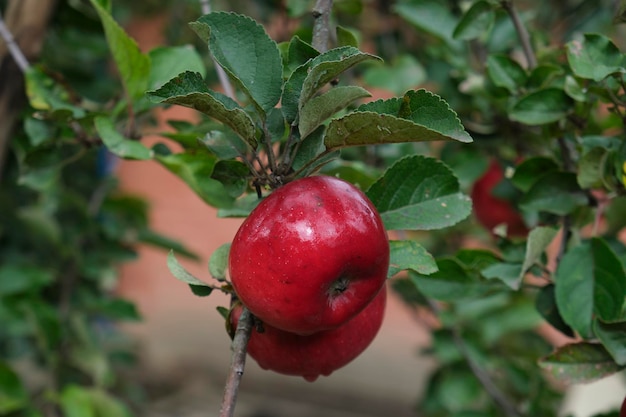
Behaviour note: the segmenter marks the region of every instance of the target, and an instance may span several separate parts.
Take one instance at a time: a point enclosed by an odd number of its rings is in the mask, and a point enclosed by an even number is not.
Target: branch
[[[534,69],[537,65],[537,60],[531,45],[530,36],[526,28],[523,24],[513,4],[513,0],[505,0],[501,2],[501,6],[504,8],[511,18],[521,43],[527,62],[529,69]]]
[[[325,52],[328,48],[330,36],[330,29],[329,25],[330,15],[333,3],[333,0],[317,0],[312,12],[314,20],[312,46],[320,52]]]
[[[26,57],[15,40],[12,34],[7,27],[5,23],[1,13],[0,14],[0,36],[5,42],[11,55],[17,64],[21,72],[24,73],[31,67]]]
[[[227,75],[224,70],[212,56],[210,56],[215,66],[219,81],[223,89],[225,94],[231,99],[235,100],[235,95],[234,90]],[[210,14],[212,10],[210,4],[210,0],[200,0],[201,10],[203,15]]]
[[[245,306],[239,318],[232,344],[232,353],[230,371],[225,385],[223,398],[220,413],[220,417],[233,417],[240,382],[244,372],[246,356],[246,350],[252,329],[252,316]]]

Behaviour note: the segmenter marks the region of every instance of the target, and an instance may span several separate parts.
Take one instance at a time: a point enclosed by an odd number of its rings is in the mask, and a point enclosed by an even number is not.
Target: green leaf
[[[606,168],[607,159],[610,154],[605,148],[596,147],[583,155],[579,160],[578,164],[577,181],[581,188],[586,189],[602,186]]]
[[[217,216],[220,218],[234,218],[247,217],[251,212],[262,200],[258,198],[256,194],[245,194],[245,195],[235,200],[235,201],[232,207],[218,209]]]
[[[54,279],[54,275],[49,271],[33,265],[23,265],[6,263],[0,267],[0,296],[7,296],[30,292],[34,293],[51,284]]]
[[[490,288],[478,275],[472,274],[468,274],[460,263],[453,259],[449,258],[437,259],[437,271],[427,275],[422,274],[409,270],[409,277],[419,290],[428,297],[443,301],[458,301],[463,299],[474,298],[486,293]]]
[[[226,277],[226,272],[228,265],[228,260],[231,243],[225,243],[216,249],[211,256],[209,262],[209,271],[212,277],[220,281],[225,281]]]
[[[538,156],[524,160],[520,165],[516,167],[514,174],[511,179],[512,184],[523,192],[528,192],[534,183],[535,184],[538,180],[538,179],[547,173],[558,170],[559,168],[558,164],[551,158],[543,157]]]
[[[73,385],[67,385],[59,397],[61,409],[63,411],[63,415],[67,417],[97,417],[97,415],[92,404],[91,396],[89,395],[89,391],[85,388]]]
[[[523,275],[532,268],[535,263],[540,260],[541,256],[558,233],[557,229],[550,227],[537,227],[530,231],[526,244],[526,249],[525,256],[521,271],[519,278],[520,282],[523,278]]]
[[[344,72],[357,64],[367,60],[381,60],[377,56],[362,52],[355,48],[350,46],[336,48],[329,51],[312,60],[312,64],[303,83],[299,103],[299,110],[318,92],[318,90]],[[314,61],[323,56],[329,57],[332,59],[325,59],[318,63]],[[336,55],[336,60],[331,58]]]
[[[578,77],[600,81],[612,74],[623,74],[625,62],[624,57],[616,45],[607,37],[600,34],[586,33],[582,41],[576,40],[570,42],[566,44],[566,51],[569,64],[573,71]]]
[[[340,118],[332,120],[328,128],[324,142],[327,149],[333,149],[352,146],[392,143],[444,140],[454,140],[465,143],[472,142],[472,137],[466,132],[456,114],[445,101],[438,96],[425,90],[407,91],[403,98],[377,101],[360,106],[356,111]]]
[[[308,61],[296,69],[291,75],[285,84],[281,100],[281,109],[288,123],[292,123],[297,119],[299,112],[302,108],[317,92],[320,88],[337,77],[338,75],[352,67],[366,60],[381,59],[373,55],[364,53],[353,47],[338,47],[325,52]]]
[[[99,417],[103,416],[110,417],[130,417],[131,414],[128,408],[120,401],[101,389],[93,388],[86,388],[75,385],[66,385],[61,394],[59,399],[61,408],[65,417]]]
[[[198,53],[190,44],[185,46],[165,47],[158,47],[149,51],[149,55],[152,64],[148,84],[148,88],[152,90],[160,88],[173,78],[186,71],[199,73],[204,77],[206,74],[205,66],[201,56]]]
[[[203,16],[190,24],[191,28],[207,43],[213,56],[218,63],[253,102],[263,117],[279,102],[282,89],[282,60],[277,45],[267,34],[262,26],[249,17],[237,14],[224,12],[214,12]]]
[[[85,110],[70,103],[70,94],[66,89],[47,74],[43,68],[33,65],[26,71],[25,75],[26,93],[30,104],[34,109],[41,110],[50,111],[53,120],[66,120],[72,117],[76,119],[81,118],[85,116]],[[62,117],[58,116],[65,115]]]
[[[423,83],[427,80],[427,75],[426,70],[414,56],[409,54],[402,54],[397,56],[389,63],[383,63],[371,65],[368,67],[363,76],[364,82],[369,86],[377,87],[385,89],[397,95],[403,94],[407,91]]]
[[[558,121],[566,117],[568,113],[572,108],[572,99],[561,89],[553,87],[550,87],[529,93],[514,104],[509,114],[510,119],[516,121],[530,125],[542,125]]]
[[[584,337],[591,335],[592,316],[594,308],[593,292],[594,288],[594,264],[593,254],[588,243],[569,250],[562,258],[556,272],[556,299],[559,310],[565,322]]]
[[[518,332],[535,330],[543,321],[534,304],[530,299],[521,297],[512,300],[504,306],[481,318],[479,326],[484,339],[485,346],[489,346],[507,336]]]
[[[551,85],[556,81],[563,76],[564,72],[563,68],[557,65],[551,64],[541,64],[531,70],[526,83],[526,87],[529,89],[538,89],[547,87]],[[566,92],[569,95],[566,84],[564,88]],[[572,78],[571,76],[566,76],[566,78]]]
[[[450,169],[437,159],[417,155],[402,158],[389,168],[382,177],[368,189],[366,193],[378,210],[388,230],[430,230],[439,229],[453,225],[469,216],[471,209],[471,201],[469,197],[460,192],[458,181]]]
[[[211,178],[220,182],[224,187],[229,196],[234,199],[242,195],[246,190],[248,186],[248,181],[249,169],[245,164],[237,160],[220,160],[215,165]]]
[[[399,3],[393,6],[393,10],[408,22],[420,29],[445,41],[451,46],[455,46],[455,41],[453,38],[453,33],[458,23],[457,19],[453,16],[448,7],[439,1],[435,0],[421,0],[413,2]]]
[[[594,315],[604,321],[609,322],[619,320],[623,315],[624,295],[626,291],[626,273],[620,260],[608,245],[601,238],[595,238],[566,252],[558,266],[556,273],[556,298],[558,307],[565,322],[584,337],[592,334],[591,328]]]
[[[548,323],[565,335],[569,337],[574,337],[575,335],[573,330],[563,319],[558,309],[556,298],[555,286],[552,283],[541,288],[536,298],[536,309]]]
[[[563,87],[566,94],[574,100],[580,102],[587,102],[587,89],[580,85],[577,79],[570,75],[565,76],[564,86]]]
[[[477,249],[462,249],[457,252],[455,256],[456,259],[463,264],[466,270],[478,273],[491,265],[499,263],[501,260],[498,256],[489,250]]]
[[[322,171],[325,175],[337,177],[353,184],[358,188],[362,190],[368,189],[377,179],[382,173],[372,167],[360,161],[349,161],[339,160],[335,163],[332,163],[324,167]]]
[[[337,42],[337,46],[349,46],[353,47],[358,48],[359,44],[358,40],[354,33],[350,30],[337,24],[336,30]]]
[[[213,130],[208,132],[203,138],[197,139],[213,154],[220,159],[225,160],[232,159],[246,154],[248,149],[246,144],[242,139],[229,129],[220,130]]]
[[[294,36],[290,41],[288,46],[286,68],[288,70],[286,75],[290,75],[295,70],[320,54],[314,47],[297,36]]]
[[[522,265],[518,264],[504,263],[496,263],[489,266],[481,271],[483,276],[488,279],[498,279],[514,290],[519,290],[523,275],[522,272]]]
[[[189,285],[194,294],[201,296],[209,295],[213,289],[210,285],[197,278],[186,270],[178,261],[175,256],[173,251],[169,251],[167,259],[167,265],[169,270],[175,278]]]
[[[303,140],[306,137],[332,115],[344,108],[357,99],[371,96],[367,90],[357,86],[340,86],[332,89],[327,92],[308,101],[301,109],[299,127],[300,135]]]
[[[29,402],[28,394],[17,374],[4,362],[0,360],[0,415],[8,415],[21,409],[27,406]]]
[[[227,125],[251,146],[256,148],[256,128],[250,116],[234,101],[226,96],[208,89],[200,73],[187,71],[173,79],[157,90],[148,92],[149,98],[155,102],[181,105],[195,109]]]
[[[104,144],[110,152],[122,158],[130,159],[143,160],[151,159],[153,152],[139,141],[128,139],[126,138],[117,131],[111,119],[105,116],[99,116],[94,119],[94,124],[97,132]]]
[[[222,208],[230,207],[234,201],[233,197],[222,183],[215,179],[211,178],[217,161],[216,157],[212,155],[204,153],[177,153],[179,154],[161,155],[157,155],[156,159],[170,171],[180,178],[204,201],[213,207]]]
[[[617,365],[606,349],[600,344],[581,342],[582,343],[571,344],[558,348],[555,352],[543,358],[539,361],[539,365],[550,372],[554,377],[561,381],[568,383],[589,383],[603,378],[620,371],[625,367]]]
[[[577,208],[588,204],[588,199],[577,183],[576,174],[567,172],[552,171],[540,177],[520,200],[520,207],[524,210],[530,210],[543,211],[559,215],[565,215],[569,214]]]
[[[116,320],[139,321],[141,318],[136,306],[133,302],[119,298],[112,299],[99,299],[93,307],[101,314],[113,319]]]
[[[143,96],[148,86],[151,65],[150,58],[141,52],[136,42],[126,34],[122,28],[115,22],[110,13],[95,0],[90,0],[98,14],[103,25],[108,44],[122,79],[123,85],[130,99],[136,99]]]
[[[507,89],[510,93],[514,94],[518,93],[525,84],[528,77],[526,72],[522,66],[516,61],[512,59],[508,56],[503,54],[491,54],[487,59],[487,72],[494,85]]]
[[[454,30],[453,35],[454,39],[471,40],[487,35],[493,26],[495,19],[495,14],[492,5],[486,1],[477,1],[464,14]]]
[[[593,329],[596,336],[611,355],[617,364],[621,366],[626,366],[626,322],[610,323],[606,323],[600,320],[594,320],[594,325]]]
[[[601,320],[609,322],[618,320],[623,317],[625,296],[626,292],[626,272],[622,263],[610,246],[601,238],[593,238],[591,241],[591,247],[593,252],[594,264],[594,312]]]
[[[405,270],[411,270],[424,275],[428,275],[437,271],[437,265],[431,254],[427,252],[425,248],[416,242],[411,240],[405,240],[401,241],[390,241],[390,262],[389,271],[387,275],[390,278],[399,272]]]

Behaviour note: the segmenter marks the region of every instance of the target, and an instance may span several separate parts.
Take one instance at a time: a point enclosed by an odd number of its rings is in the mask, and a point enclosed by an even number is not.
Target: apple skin
[[[619,416],[622,417],[626,417],[626,398],[624,398],[621,406]]]
[[[504,170],[496,160],[491,160],[490,164],[486,172],[475,182],[471,191],[471,195],[475,217],[482,226],[491,231],[497,226],[503,224],[507,225],[507,235],[517,237],[525,237],[528,233],[528,229],[519,213],[510,202],[493,195],[492,191],[504,178]]]
[[[282,330],[304,335],[338,327],[360,312],[374,297],[386,281],[389,264],[389,243],[381,218],[373,205],[361,191],[348,182],[330,176],[314,176],[295,180],[275,190],[258,205],[240,227],[233,240],[229,257],[229,270],[233,287],[241,302],[261,321]]]
[[[261,324],[262,332],[253,328],[247,347],[247,353],[258,363],[261,368],[283,374],[302,377],[309,382],[315,381],[320,375],[327,376],[336,370],[346,365],[357,357],[371,344],[381,327],[383,321],[386,303],[386,288],[384,285],[373,300],[358,314],[350,320],[337,328],[305,336],[283,331],[266,324]],[[235,329],[243,307],[239,303],[233,310],[231,317],[231,324]]]

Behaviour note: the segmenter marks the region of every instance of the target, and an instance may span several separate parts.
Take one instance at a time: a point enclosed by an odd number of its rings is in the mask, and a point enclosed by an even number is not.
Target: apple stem
[[[231,347],[232,351],[230,368],[224,389],[222,404],[220,412],[220,417],[233,417],[240,383],[244,372],[248,342],[251,334],[252,328],[253,318],[248,309],[244,307],[239,319],[238,324],[233,339]]]

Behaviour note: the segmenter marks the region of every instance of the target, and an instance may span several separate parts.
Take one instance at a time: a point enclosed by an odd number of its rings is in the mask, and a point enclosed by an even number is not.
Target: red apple
[[[510,201],[494,195],[493,190],[504,178],[504,171],[500,164],[496,161],[492,160],[485,174],[476,181],[471,191],[471,197],[473,201],[473,208],[476,219],[482,226],[491,231],[497,226],[504,224],[507,228],[507,235],[512,236],[526,236],[529,231],[520,214],[515,208]]]
[[[288,375],[301,376],[308,381],[312,382],[321,375],[328,376],[334,371],[346,365],[357,357],[371,344],[382,324],[386,302],[386,288],[384,285],[372,302],[362,311],[343,325],[332,330],[324,331],[305,336],[280,330],[267,324],[262,324],[262,333],[253,328],[247,347],[247,353],[258,363],[261,368]],[[241,312],[241,304],[232,311],[231,322],[235,328]]]
[[[325,176],[315,176],[296,180],[275,190],[256,207],[237,232],[230,249],[229,268],[232,285],[243,304],[264,323],[282,330],[304,335],[338,327],[356,315],[373,299],[385,282],[389,264],[389,244],[380,216],[366,196],[353,185],[337,178]]]
[[[626,398],[624,398],[620,409],[619,417],[626,417]]]

